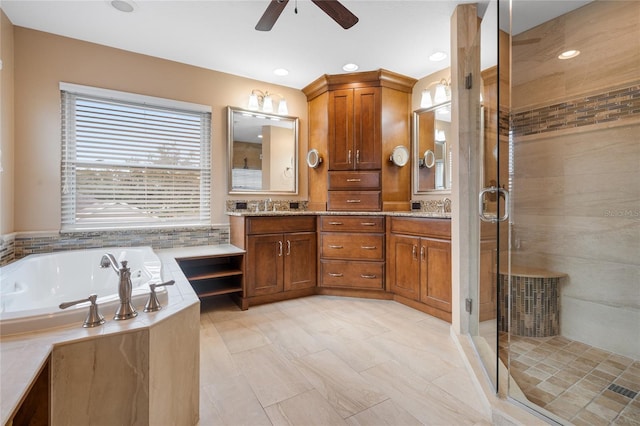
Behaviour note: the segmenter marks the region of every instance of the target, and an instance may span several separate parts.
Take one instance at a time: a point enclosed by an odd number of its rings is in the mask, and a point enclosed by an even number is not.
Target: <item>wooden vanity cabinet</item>
[[[411,96],[415,79],[382,69],[375,71],[323,76],[302,89],[307,97],[309,114],[309,148],[317,149],[325,159],[325,165],[309,170],[309,207],[315,210],[354,211],[409,210],[410,186],[410,167],[397,167],[388,160],[393,147],[400,145],[410,147]],[[362,172],[370,172],[365,177]]]
[[[313,294],[316,286],[316,261],[317,257],[316,220],[314,216],[298,216],[294,217],[231,217],[231,243],[239,247],[246,248],[245,292],[244,299],[246,306],[280,300],[287,298]]]
[[[379,170],[381,166],[381,141],[380,126],[381,92],[379,87],[365,87],[363,88],[352,88],[330,91],[329,96],[329,157],[328,162],[329,170]]]
[[[391,217],[388,221],[388,239],[387,278],[390,290],[398,300],[408,305],[442,319],[451,322],[451,304],[452,300],[451,277],[451,227],[449,219],[403,217]]]
[[[385,218],[380,216],[339,216],[320,216],[318,220],[320,231],[320,270],[318,286],[322,288],[332,288],[358,290],[373,290],[384,291],[385,229]]]

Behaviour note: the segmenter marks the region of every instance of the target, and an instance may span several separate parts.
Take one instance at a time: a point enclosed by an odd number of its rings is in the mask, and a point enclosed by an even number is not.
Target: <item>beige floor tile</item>
[[[408,412],[399,406],[390,399],[388,399],[372,407],[346,419],[347,424],[354,426],[378,426],[385,425],[394,426],[398,425],[409,426],[419,426],[423,424]]]
[[[221,378],[226,378],[240,374],[238,369],[220,335],[215,327],[210,327],[202,328],[200,334],[200,376],[201,386],[211,384]]]
[[[269,345],[233,354],[233,358],[247,380],[263,407],[282,401],[311,389],[312,387],[288,359],[283,356],[280,352]]]
[[[271,341],[256,327],[247,327],[239,319],[215,322],[216,328],[224,341],[230,353],[234,354],[240,352],[260,347],[271,344]],[[243,320],[246,322],[246,318]]]
[[[468,374],[465,370],[456,369],[432,381],[432,383],[472,408],[477,412],[486,414],[488,417],[490,414],[490,409],[483,404],[478,394],[471,391],[475,386]]]
[[[218,411],[214,402],[209,399],[208,395],[203,391],[200,392],[199,413],[199,421],[198,425],[202,426],[219,425],[224,423]]]
[[[274,426],[287,425],[293,426],[298,425],[312,426],[315,425],[321,426],[330,425],[345,425],[346,423],[327,401],[315,390],[311,390],[298,395],[265,408],[266,412]]]
[[[375,384],[388,395],[398,405],[424,424],[450,425],[465,424],[471,424],[488,420],[485,416],[475,410],[436,386],[417,376],[395,360],[374,367],[361,373],[366,379]]]
[[[377,404],[389,398],[385,394],[379,391],[376,386],[367,381],[347,364],[330,351],[326,350],[321,352],[309,355],[294,361],[299,370],[315,388],[344,419]]]
[[[207,425],[219,424],[226,425],[270,425],[271,423],[264,410],[245,377],[241,375],[236,377],[224,380],[219,380],[215,384],[201,387],[201,390],[215,406],[216,410],[219,414],[220,422],[206,424],[201,418],[200,425]]]
[[[256,325],[264,336],[273,344],[283,349],[289,358],[297,358],[323,350],[325,347],[322,343],[310,335],[292,318],[281,311],[274,311],[264,315],[265,320]]]

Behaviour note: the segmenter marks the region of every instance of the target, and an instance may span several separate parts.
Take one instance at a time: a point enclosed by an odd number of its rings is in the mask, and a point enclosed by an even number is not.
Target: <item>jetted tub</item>
[[[111,267],[101,269],[100,260],[105,253],[112,253],[118,262],[126,260],[131,271],[131,280],[133,285],[132,302],[138,312],[142,311],[149,294],[149,284],[162,282],[160,260],[150,247],[123,248],[119,247],[66,251],[47,254],[31,255],[0,268],[0,334],[5,335],[39,330],[77,323],[80,328],[88,312],[89,301],[63,310],[59,309],[59,304],[86,298],[91,294],[98,294],[99,311],[107,321],[111,321],[119,303],[118,292],[119,277]],[[167,299],[166,290],[162,287],[156,290],[161,303],[165,303]]]

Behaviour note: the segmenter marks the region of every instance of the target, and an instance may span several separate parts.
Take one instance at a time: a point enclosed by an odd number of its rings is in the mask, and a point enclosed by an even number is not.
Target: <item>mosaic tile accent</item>
[[[15,234],[9,234],[7,235],[0,235],[0,266],[3,266],[9,263],[15,259]]]
[[[120,246],[121,247],[150,246],[155,249],[159,249],[208,245],[229,244],[229,226],[222,227],[202,227],[171,229],[148,229],[105,231],[90,231],[31,236],[27,234],[17,234],[15,238],[14,259],[19,259],[30,254],[43,253],[48,253],[57,251]]]
[[[542,278],[511,275],[511,335],[535,337],[545,337],[559,335],[559,314],[560,293],[559,288],[561,277]],[[499,315],[498,322],[500,331],[508,331],[509,324],[508,319],[509,294],[507,293],[508,275],[499,274],[500,295],[499,300]]]
[[[308,201],[298,200],[271,200],[267,199],[257,200],[241,200],[236,199],[232,200],[226,200],[226,212],[248,212],[265,211],[265,202],[267,211],[306,211],[308,208]],[[297,203],[297,208],[294,207]]]
[[[555,131],[633,118],[640,116],[640,83],[635,83],[630,86],[613,90],[590,96],[572,99],[559,103],[512,114],[511,121],[513,131],[515,136],[522,136],[545,133]]]

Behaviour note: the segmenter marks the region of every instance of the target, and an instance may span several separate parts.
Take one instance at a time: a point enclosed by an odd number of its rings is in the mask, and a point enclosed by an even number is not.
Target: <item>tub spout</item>
[[[132,286],[130,269],[127,265],[128,263],[125,259],[121,263],[121,267],[118,266],[118,263],[113,255],[109,253],[102,256],[100,264],[101,268],[106,268],[110,266],[115,271],[119,278],[118,291],[120,303],[114,316],[114,320],[124,320],[133,318],[137,316],[137,312],[131,303],[132,290]]]

